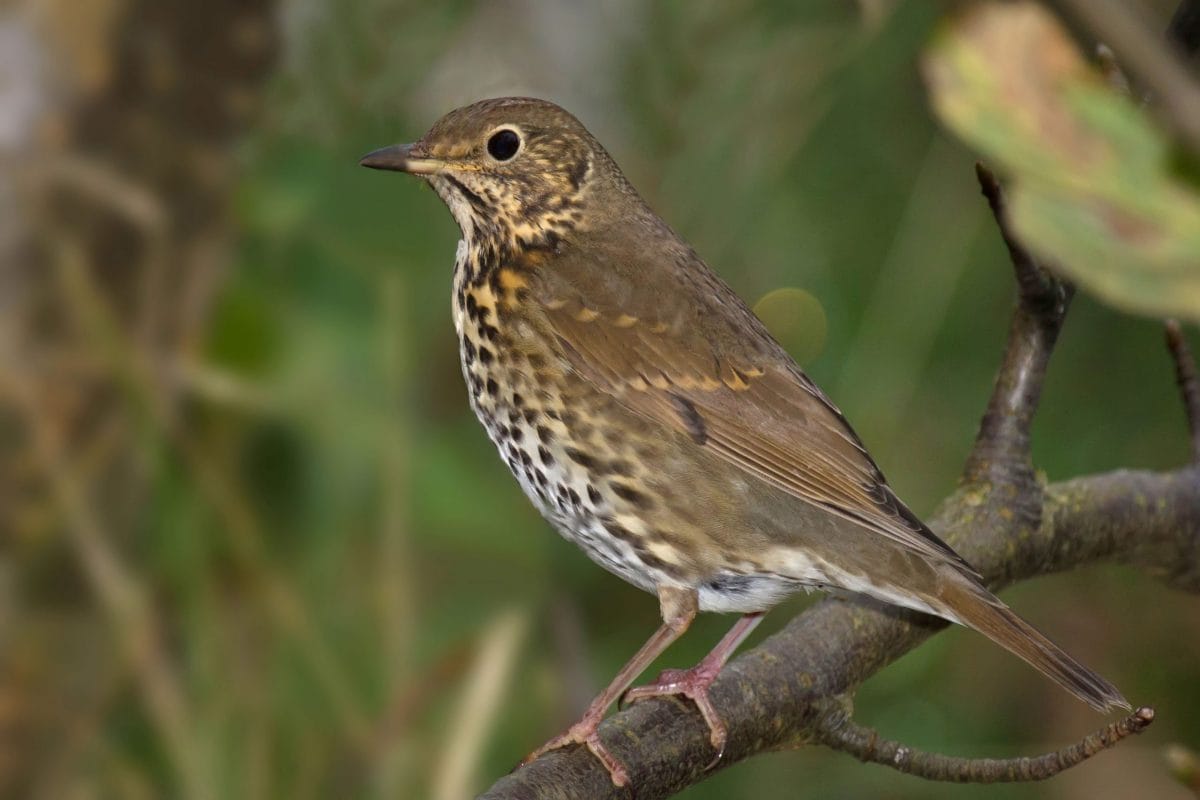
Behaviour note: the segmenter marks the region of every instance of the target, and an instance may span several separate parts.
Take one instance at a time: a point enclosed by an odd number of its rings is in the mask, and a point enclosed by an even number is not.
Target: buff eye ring
[[[494,132],[487,142],[487,150],[490,156],[497,161],[504,162],[511,160],[521,147],[521,139],[517,131],[507,128]]]

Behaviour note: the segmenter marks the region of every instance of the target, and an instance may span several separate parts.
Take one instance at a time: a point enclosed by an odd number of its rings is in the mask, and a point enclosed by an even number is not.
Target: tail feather
[[[1105,713],[1114,708],[1131,709],[1130,705],[1115,686],[1077,661],[1007,607],[995,596],[963,575],[956,575],[957,580],[948,581],[942,588],[939,599],[947,606],[947,615],[976,630],[1025,661],[1096,710]]]

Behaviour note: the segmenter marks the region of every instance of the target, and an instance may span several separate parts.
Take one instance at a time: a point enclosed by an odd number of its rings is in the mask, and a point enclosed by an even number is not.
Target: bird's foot
[[[718,763],[723,755],[727,740],[727,729],[711,702],[708,691],[722,667],[706,660],[689,670],[669,669],[662,671],[654,683],[627,690],[621,698],[621,705],[653,697],[682,695],[691,699],[699,710],[709,729],[711,743],[717,754],[705,769],[710,769]]]
[[[598,729],[602,716],[593,716],[590,712],[565,732],[553,738],[524,758],[519,765],[523,767],[549,751],[576,744],[584,744],[607,770],[614,785],[621,788],[629,783],[629,777],[626,768],[606,747],[600,739]]]

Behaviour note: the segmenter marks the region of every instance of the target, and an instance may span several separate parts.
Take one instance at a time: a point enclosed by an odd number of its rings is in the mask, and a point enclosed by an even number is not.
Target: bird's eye
[[[514,157],[520,147],[521,141],[520,136],[513,130],[505,128],[498,131],[491,136],[487,143],[487,152],[498,161],[507,161]]]

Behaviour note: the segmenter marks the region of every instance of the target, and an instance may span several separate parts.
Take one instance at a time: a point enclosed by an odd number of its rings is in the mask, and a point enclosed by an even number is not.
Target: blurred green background
[[[916,61],[945,8],[929,3],[854,2],[408,2],[404,0],[13,0],[0,5],[0,741],[0,796],[39,798],[461,797],[480,790],[572,719],[658,623],[656,601],[599,569],[549,530],[520,493],[467,408],[448,309],[456,229],[439,200],[413,180],[356,167],[367,149],[417,138],[444,111],[483,96],[530,93],[563,103],[599,136],[654,207],[760,312],[853,422],[900,494],[924,516],[954,485],[998,366],[1014,290],[1006,253],[973,177],[973,156],[932,121]],[[1149,733],[1043,785],[969,788],[930,784],[817,748],[765,756],[720,772],[682,797],[1188,797],[1162,758],[1168,744],[1200,747],[1200,604],[1126,568],[1103,566],[1029,582],[1004,593],[1010,604],[1160,717]],[[1079,296],[1052,364],[1035,434],[1035,459],[1051,481],[1116,467],[1172,468],[1188,458],[1185,423],[1158,322],[1123,315]],[[955,629],[872,678],[855,700],[860,719],[913,746],[962,755],[1030,755],[1074,740],[1100,723],[1089,710],[976,634]],[[663,666],[693,664],[732,621],[710,615],[664,657]],[[807,601],[800,599],[768,617],[766,636]],[[1145,6],[1164,27],[1171,3]]]

